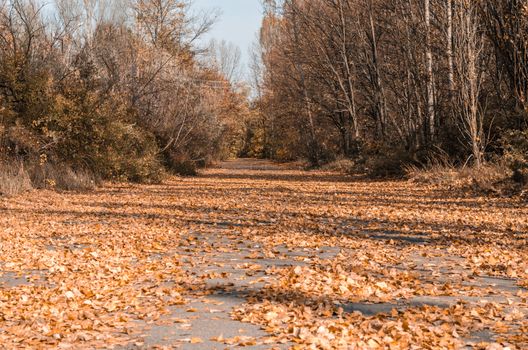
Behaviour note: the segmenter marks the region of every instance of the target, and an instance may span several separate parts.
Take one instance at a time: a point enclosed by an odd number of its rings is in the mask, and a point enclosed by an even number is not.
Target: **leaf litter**
[[[42,191],[0,201],[0,264],[3,276],[19,274],[25,282],[0,286],[0,343],[7,348],[108,348],[142,344],[141,335],[148,331],[140,326],[171,320],[171,307],[182,307],[191,317],[197,310],[186,305],[190,299],[215,294],[219,288],[211,288],[207,281],[225,279],[225,290],[236,288],[231,273],[210,271],[205,268],[222,268],[237,253],[242,260],[230,262],[234,271],[245,271],[247,300],[232,310],[232,319],[257,325],[269,334],[264,339],[245,334],[229,338],[219,333],[214,342],[239,347],[267,344],[272,348],[284,344],[295,349],[528,349],[528,301],[528,209],[513,199],[469,197],[447,192],[439,187],[413,184],[402,181],[367,181],[318,171],[306,172],[285,166],[260,167],[212,168],[199,178],[175,178],[162,185],[110,184],[93,193],[58,193]],[[179,339],[192,345],[207,341],[191,328],[192,337]],[[188,328],[191,320],[174,318],[169,322]],[[377,304],[383,311],[366,313]],[[221,309],[207,307],[211,314],[221,313]],[[324,256],[329,247],[338,253]]]

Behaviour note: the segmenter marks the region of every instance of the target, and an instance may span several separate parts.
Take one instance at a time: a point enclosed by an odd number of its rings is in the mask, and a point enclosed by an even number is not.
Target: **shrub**
[[[457,177],[458,177],[458,173],[455,167],[451,165],[437,164],[433,164],[426,167],[411,164],[405,166],[404,169],[407,178],[414,182],[428,184],[451,184],[455,182]]]
[[[346,158],[340,158],[336,160],[325,165],[321,167],[321,169],[327,171],[331,171],[346,174],[352,174],[356,172],[357,172],[357,165],[353,160]]]
[[[59,189],[69,191],[89,191],[94,189],[98,182],[92,174],[86,171],[74,170],[68,167],[60,169],[57,173],[56,180],[56,187]]]
[[[483,184],[492,184],[506,179],[511,173],[505,165],[488,163],[479,167],[456,167],[452,165],[435,164],[425,168],[413,165],[409,165],[405,167],[406,175],[411,181],[420,183],[433,184],[467,185],[476,182]]]
[[[398,150],[394,151],[386,150],[385,151],[381,150],[375,154],[368,156],[365,162],[365,170],[369,176],[376,178],[395,177],[403,177],[405,174],[405,168],[408,164],[412,164],[413,161],[408,153]]]
[[[195,176],[198,174],[196,165],[194,162],[187,160],[183,160],[181,161],[176,161],[172,162],[170,168],[176,173],[183,176]]]
[[[98,160],[101,164],[105,164],[106,168],[98,171],[107,178],[118,179],[124,181],[131,181],[141,183],[158,183],[163,179],[165,172],[159,158],[159,150],[154,136],[150,133],[134,126],[121,123],[117,123],[108,130],[116,136],[107,147],[107,152],[101,154]],[[107,137],[111,137],[110,133]]]
[[[501,139],[504,152],[504,158],[507,164],[513,172],[513,179],[517,182],[523,184],[528,183],[528,129],[521,131],[512,131],[508,133]]]

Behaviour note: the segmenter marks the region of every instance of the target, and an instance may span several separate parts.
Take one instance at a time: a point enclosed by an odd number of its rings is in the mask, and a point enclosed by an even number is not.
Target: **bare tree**
[[[217,41],[213,38],[209,44],[208,51],[209,49],[209,54],[206,59],[208,61],[214,65],[217,70],[221,71],[224,75],[231,83],[235,84],[241,80],[241,63],[242,56],[240,48],[234,44],[225,40]]]
[[[461,128],[469,141],[473,158],[477,168],[482,164],[484,149],[486,144],[483,120],[484,116],[481,102],[482,96],[483,70],[483,58],[485,46],[484,38],[484,34],[480,24],[477,5],[472,0],[458,0],[455,9],[455,54],[457,83],[458,110],[462,122]]]
[[[448,71],[449,91],[450,97],[455,90],[454,77],[454,68],[453,45],[453,0],[447,0],[446,6],[447,20],[446,50],[448,61]]]
[[[434,62],[433,61],[432,45],[431,30],[431,0],[424,0],[425,17],[424,19],[425,23],[426,39],[425,45],[426,49],[426,58],[427,80],[427,100],[428,122],[428,128],[429,138],[432,142],[435,134],[435,125],[436,121],[435,110],[435,91],[434,87],[435,85],[433,67]]]
[[[481,8],[481,12],[487,31],[488,36],[494,46],[495,50],[494,54],[497,62],[497,67],[500,77],[498,83],[506,82],[508,91],[505,95],[509,98],[514,98],[516,105],[517,113],[526,118],[528,107],[528,9],[525,1],[515,0],[485,0],[480,2]],[[499,93],[503,94],[503,90]]]

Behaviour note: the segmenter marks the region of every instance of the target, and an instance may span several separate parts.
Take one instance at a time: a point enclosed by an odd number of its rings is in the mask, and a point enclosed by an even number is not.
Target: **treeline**
[[[385,174],[400,171],[405,164],[424,164],[439,156],[453,163],[480,165],[487,161],[505,159],[518,172],[527,167],[528,155],[528,2],[523,0],[287,0],[280,3],[264,0],[266,12],[260,35],[260,44],[255,52],[254,76],[258,94],[254,107],[260,114],[248,134],[248,152],[278,159],[306,158],[315,166],[343,157],[353,159],[371,172]]]
[[[71,187],[89,185],[98,179],[113,179],[137,181],[158,181],[166,169],[192,174],[196,166],[235,153],[241,131],[237,121],[238,116],[247,112],[246,93],[238,88],[222,70],[221,62],[229,61],[229,57],[216,57],[214,52],[230,53],[226,50],[219,50],[217,44],[212,52],[200,51],[194,43],[213,24],[214,16],[191,13],[188,1],[168,0],[58,0],[47,3],[31,0],[0,0],[0,163],[5,175],[6,171],[27,177],[34,186],[54,186]]]

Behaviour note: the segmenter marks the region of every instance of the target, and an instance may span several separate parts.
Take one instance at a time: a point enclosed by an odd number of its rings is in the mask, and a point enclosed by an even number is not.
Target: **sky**
[[[209,41],[212,37],[218,40],[225,40],[233,43],[240,47],[243,58],[243,71],[245,75],[248,71],[249,55],[249,49],[251,45],[256,39],[256,35],[261,25],[262,13],[262,8],[260,0],[194,0],[194,10],[208,10],[217,9],[221,12],[218,20],[210,32],[203,40]]]

